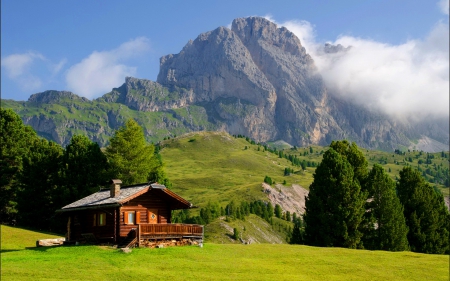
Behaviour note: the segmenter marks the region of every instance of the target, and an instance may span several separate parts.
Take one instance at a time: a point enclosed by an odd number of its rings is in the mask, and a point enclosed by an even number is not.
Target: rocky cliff
[[[389,150],[432,142],[434,150],[448,144],[448,120],[437,122],[424,121],[417,123],[395,120],[377,112],[372,112],[331,95],[317,70],[313,60],[306,52],[299,39],[288,30],[260,17],[234,19],[231,29],[223,27],[201,34],[194,40],[189,41],[179,53],[162,57],[157,82],[127,77],[124,84],[96,100],[90,101],[69,92],[48,91],[31,96],[27,102],[4,101],[5,106],[14,108],[26,123],[32,125],[40,134],[65,145],[73,134],[84,132],[104,146],[111,134],[128,118],[134,118],[142,124],[149,140],[156,141],[165,137],[197,130],[224,130],[232,134],[246,135],[260,142],[282,140],[292,145],[305,146],[312,144],[327,145],[334,139],[347,139],[358,142],[358,146]],[[327,52],[346,51],[342,46],[328,45],[323,48]]]

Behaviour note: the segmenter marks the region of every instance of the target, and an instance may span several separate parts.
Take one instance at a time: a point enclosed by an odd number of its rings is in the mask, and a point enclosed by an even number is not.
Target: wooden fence
[[[203,238],[203,226],[194,224],[139,224],[137,233],[139,240],[147,238],[148,239],[155,238],[159,238],[194,237]]]

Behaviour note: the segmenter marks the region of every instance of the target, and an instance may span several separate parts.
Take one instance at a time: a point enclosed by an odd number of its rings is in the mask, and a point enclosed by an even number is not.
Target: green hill
[[[321,162],[323,152],[327,150],[327,147],[315,146],[300,148],[295,147],[282,150],[283,155],[280,159],[279,153],[272,153],[257,144],[252,144],[244,138],[236,138],[226,133],[220,132],[195,132],[161,142],[161,149],[160,153],[166,166],[165,170],[169,178],[173,183],[173,190],[200,207],[206,205],[208,201],[217,202],[224,206],[232,200],[239,201],[267,200],[267,195],[263,191],[261,185],[265,176],[269,176],[277,183],[281,184],[286,180],[285,186],[298,184],[307,189],[312,182],[315,166]],[[429,182],[441,191],[445,197],[449,195],[448,181],[449,173],[449,152],[429,153],[415,151],[392,153],[362,149],[370,167],[376,163],[382,164],[394,180],[403,166],[408,165],[418,168]],[[301,167],[293,164],[286,155],[296,156],[300,162],[304,161],[308,167],[303,171]],[[285,168],[292,168],[294,172],[287,176],[283,175]]]
[[[239,201],[245,200],[251,201],[268,198],[262,191],[261,185],[265,176],[269,176],[277,183],[281,183],[286,179],[286,185],[297,184],[307,187],[312,180],[312,168],[302,173],[299,167],[295,167],[287,160],[267,151],[255,144],[251,144],[243,138],[235,138],[226,133],[218,132],[196,132],[162,142],[160,153],[166,166],[165,170],[169,178],[173,183],[173,190],[196,205],[201,206],[206,205],[208,201],[217,202],[224,206],[232,200]],[[284,176],[285,167],[291,167],[298,172],[289,176]]]

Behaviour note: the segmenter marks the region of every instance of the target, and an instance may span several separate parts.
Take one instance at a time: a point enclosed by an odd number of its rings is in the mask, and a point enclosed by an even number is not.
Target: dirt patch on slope
[[[267,195],[273,206],[279,204],[284,211],[289,211],[291,214],[295,212],[300,215],[303,215],[305,211],[305,199],[309,192],[309,191],[299,185],[295,184],[290,187],[287,187],[277,183],[275,187],[271,186],[263,182],[262,186],[264,191]]]

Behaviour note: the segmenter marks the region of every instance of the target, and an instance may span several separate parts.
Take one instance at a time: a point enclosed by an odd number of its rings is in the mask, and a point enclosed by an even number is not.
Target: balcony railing
[[[138,232],[139,242],[141,239],[162,238],[173,238],[194,237],[203,238],[203,226],[194,224],[138,224]]]

